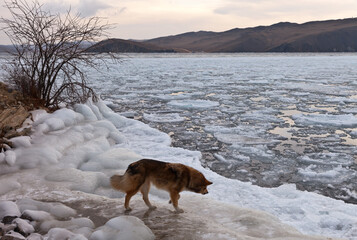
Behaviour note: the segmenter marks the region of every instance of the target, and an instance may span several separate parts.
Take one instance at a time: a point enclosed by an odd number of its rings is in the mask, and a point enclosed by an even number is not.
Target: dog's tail
[[[132,187],[132,182],[130,178],[127,173],[123,175],[114,175],[110,178],[110,182],[112,187],[113,188],[120,191],[125,192],[129,191]]]

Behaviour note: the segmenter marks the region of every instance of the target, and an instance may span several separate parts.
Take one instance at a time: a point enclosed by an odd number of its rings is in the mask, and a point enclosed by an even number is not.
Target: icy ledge
[[[45,221],[48,226],[46,234],[50,234],[52,229],[60,229],[58,234],[77,234],[90,239],[94,232],[96,239],[107,239],[107,232],[120,233],[125,225],[134,228],[136,220],[115,218],[125,215],[122,205],[123,195],[110,189],[108,178],[114,173],[125,171],[128,164],[143,157],[156,158],[164,161],[179,162],[189,165],[203,172],[207,178],[215,183],[209,187],[210,195],[198,196],[192,193],[183,193],[179,203],[186,212],[180,216],[171,212],[172,208],[168,203],[168,193],[152,189],[150,197],[159,209],[148,213],[139,195],[135,197],[132,204],[134,211],[129,215],[140,218],[151,230],[158,239],[188,239],[189,235],[194,239],[325,239],[329,237],[352,239],[357,238],[357,206],[312,193],[297,191],[294,185],[284,185],[278,188],[267,189],[223,177],[201,166],[200,161],[201,153],[170,147],[171,141],[169,136],[138,121],[127,119],[113,112],[102,102],[95,104],[89,102],[83,105],[78,105],[73,109],[61,109],[52,114],[48,114],[42,111],[33,112],[33,126],[34,132],[31,136],[14,139],[17,148],[0,155],[0,200],[20,200],[24,198],[36,199],[42,202],[61,202],[77,213],[64,219],[57,219],[52,225]],[[60,222],[69,220],[87,216],[94,225],[86,226],[86,233],[78,233]],[[302,236],[298,231],[311,235],[322,235],[327,237]],[[148,231],[145,235],[149,240],[151,236]],[[42,210],[52,215],[48,210]]]

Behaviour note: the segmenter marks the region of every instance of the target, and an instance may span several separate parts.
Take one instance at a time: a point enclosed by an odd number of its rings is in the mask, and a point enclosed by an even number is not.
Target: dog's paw
[[[149,210],[154,210],[158,208],[155,206],[151,206],[150,205]]]
[[[180,213],[184,213],[184,210],[180,208],[176,208],[175,211],[175,213],[180,214]]]
[[[127,208],[125,208],[125,213],[127,213],[133,210],[129,207]]]

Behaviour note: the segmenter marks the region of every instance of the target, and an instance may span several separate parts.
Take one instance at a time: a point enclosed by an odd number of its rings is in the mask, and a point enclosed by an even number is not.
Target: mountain
[[[309,22],[302,24],[283,22],[268,26],[262,26],[242,29],[238,28],[223,32],[211,32],[207,31],[191,32],[173,36],[162,37],[145,41],[143,43],[151,44],[165,48],[176,48],[185,49],[192,52],[357,52],[357,18],[351,18],[347,19]]]
[[[93,52],[122,52],[126,53],[133,52],[139,52],[143,53],[154,52],[181,52],[179,49],[162,47],[156,46],[153,44],[147,43],[128,40],[118,39],[108,39],[95,44],[91,47],[90,47],[88,51]]]

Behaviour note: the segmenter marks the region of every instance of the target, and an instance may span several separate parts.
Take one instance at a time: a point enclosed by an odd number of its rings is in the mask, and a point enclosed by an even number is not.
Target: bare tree
[[[58,107],[59,103],[64,102],[69,103],[86,101],[90,97],[95,97],[94,90],[87,85],[85,72],[79,66],[92,67],[98,69],[101,63],[98,59],[104,60],[103,56],[97,53],[87,51],[89,42],[96,42],[103,36],[110,27],[108,24],[102,24],[102,19],[97,17],[83,18],[78,14],[72,14],[70,9],[64,14],[53,14],[47,10],[36,0],[30,3],[24,0],[10,0],[5,2],[5,5],[10,12],[12,17],[11,19],[1,18],[2,28],[11,40],[14,47],[13,58],[7,62],[5,69],[7,73],[7,79],[11,82],[26,96],[35,99],[39,99],[47,107]]]

